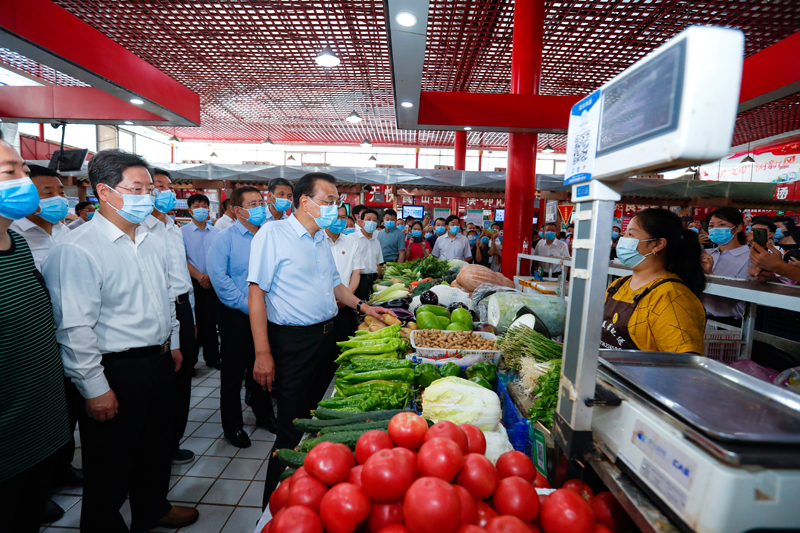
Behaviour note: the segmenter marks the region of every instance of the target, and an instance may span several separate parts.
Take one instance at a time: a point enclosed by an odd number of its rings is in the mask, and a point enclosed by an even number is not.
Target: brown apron
[[[631,276],[622,277],[619,282],[607,290],[600,345],[602,349],[640,350],[633,340],[628,329],[628,323],[642,298],[658,286],[666,282],[683,283],[679,278],[668,278],[660,280],[635,297],[632,303],[615,300],[612,296],[617,292],[618,288],[622,286],[629,280]]]

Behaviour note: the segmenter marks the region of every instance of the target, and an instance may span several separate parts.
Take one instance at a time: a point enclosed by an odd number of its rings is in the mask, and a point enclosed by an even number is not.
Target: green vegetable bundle
[[[504,336],[498,339],[497,343],[502,351],[502,356],[505,363],[509,368],[520,371],[521,359],[527,357],[543,362],[562,358],[563,345],[551,340],[527,326],[522,325],[508,329]]]
[[[497,372],[497,366],[493,363],[485,361],[476,364],[466,369],[466,375],[467,379],[478,377],[483,379],[490,384],[490,388],[496,382]]]
[[[446,261],[442,261],[431,255],[427,257],[403,263],[390,262],[386,264],[383,279],[388,280],[393,278],[399,280],[407,286],[418,280],[430,277],[440,281],[450,268],[450,264]]]
[[[553,424],[554,416],[558,401],[558,394],[561,371],[561,360],[554,361],[553,369],[541,376],[534,391],[534,402],[529,411],[529,416],[531,420],[538,421],[548,428],[552,428]]]

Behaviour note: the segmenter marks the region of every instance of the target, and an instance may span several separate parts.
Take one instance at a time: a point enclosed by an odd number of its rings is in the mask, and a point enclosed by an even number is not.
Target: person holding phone
[[[427,257],[431,251],[431,247],[423,235],[423,223],[416,221],[411,224],[411,230],[410,237],[406,242],[406,256],[409,261]]]

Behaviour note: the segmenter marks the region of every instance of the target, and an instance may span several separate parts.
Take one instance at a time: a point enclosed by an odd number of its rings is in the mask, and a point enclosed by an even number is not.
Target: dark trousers
[[[369,297],[372,292],[372,287],[378,277],[377,273],[373,274],[363,274],[362,272],[360,279],[359,285],[354,294],[361,300],[368,301]]]
[[[170,352],[161,354],[158,347],[148,348],[146,354],[128,352],[104,355],[102,361],[105,376],[118,401],[118,411],[113,419],[103,422],[94,421],[84,412],[79,419],[83,452],[84,483],[81,520],[81,533],[112,533],[129,531],[119,510],[129,495],[130,501],[133,531],[146,530],[170,511],[172,505],[167,501],[172,449],[172,428],[174,420],[174,367]]]
[[[0,500],[3,510],[0,519],[0,533],[37,533],[40,529],[39,521],[45,512],[45,508],[52,482],[51,478],[59,450],[30,468],[0,483]]]
[[[53,487],[58,487],[60,482],[60,477],[68,472],[73,460],[76,448],[75,443],[74,436],[71,434],[66,444],[53,455],[53,465],[54,470],[53,483]],[[65,377],[64,381],[67,403],[70,433],[74,432],[80,413],[84,411],[85,407],[85,400],[70,379]]]
[[[325,379],[324,369],[328,361],[336,356],[335,334],[332,320],[312,326],[300,327],[278,325],[270,323],[268,327],[269,342],[275,365],[275,377],[272,392],[277,401],[278,415],[278,431],[270,457],[275,450],[283,448],[294,448],[301,440],[303,433],[295,428],[292,421],[297,418],[309,418],[311,410],[315,408],[321,399],[325,389],[322,384]],[[266,508],[272,493],[279,483],[279,478],[285,468],[279,461],[270,460],[268,466],[262,508]]]
[[[197,325],[199,330],[194,353],[194,360],[198,360],[200,344],[203,346],[203,356],[207,365],[217,365],[220,359],[219,352],[219,342],[217,332],[217,317],[216,319],[218,297],[213,289],[204,289],[196,280],[192,279],[195,297],[195,309],[197,320]]]
[[[240,391],[244,380],[246,391],[250,393],[251,406],[258,422],[263,422],[274,418],[270,391],[266,391],[252,378],[255,359],[255,349],[248,315],[236,309],[232,309],[219,302],[218,309],[221,343],[221,378],[220,401],[222,425],[225,433],[233,433],[239,428],[243,427],[243,418]]]
[[[187,424],[191,398],[191,385],[192,371],[197,361],[197,355],[195,349],[194,319],[188,294],[179,297],[181,303],[176,305],[176,313],[180,326],[180,348],[183,358],[183,362],[180,369],[175,375],[174,398],[175,414],[172,439],[173,443],[172,454],[177,452]]]
[[[336,342],[346,341],[354,334],[357,327],[356,311],[348,307],[341,307],[334,319],[334,324],[335,338]],[[334,361],[337,357],[338,350],[335,350],[331,357],[327,357],[327,363],[324,368],[324,373],[321,380],[321,385],[322,389],[319,395],[324,395],[330,382],[333,378],[338,366]]]

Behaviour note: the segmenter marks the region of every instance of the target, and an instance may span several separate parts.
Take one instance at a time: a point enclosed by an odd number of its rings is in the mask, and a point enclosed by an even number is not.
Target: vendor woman
[[[631,220],[623,237],[619,239],[616,250],[619,261],[633,269],[632,275],[616,280],[607,290],[601,341],[601,348],[704,354],[705,311],[699,297],[705,288],[706,280],[701,264],[701,249],[696,232],[683,229],[680,219],[676,214],[664,209],[647,209],[640,212]]]

